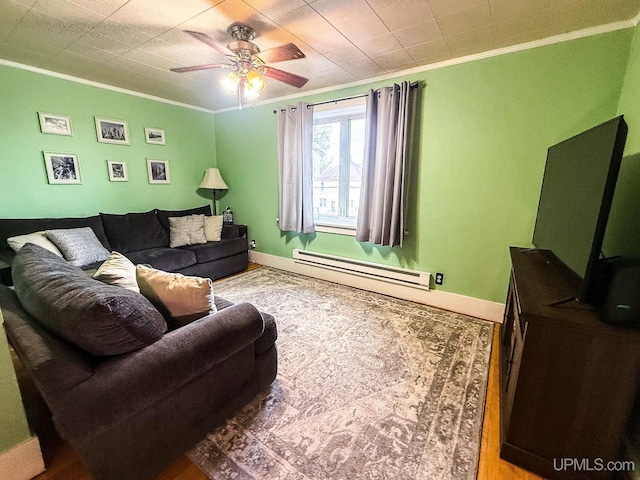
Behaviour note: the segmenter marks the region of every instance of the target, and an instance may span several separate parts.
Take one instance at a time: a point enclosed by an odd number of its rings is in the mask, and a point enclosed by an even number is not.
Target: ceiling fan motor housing
[[[239,23],[234,23],[228,27],[227,32],[236,40],[242,40],[250,42],[255,38],[256,33],[254,29],[246,25]]]
[[[231,70],[236,77],[247,77],[251,75],[253,81],[257,74],[261,76],[267,76],[281,82],[300,88],[308,82],[307,78],[266,65],[267,63],[271,63],[304,58],[304,53],[295,45],[291,43],[277,47],[270,48],[262,52],[258,46],[252,42],[256,35],[255,29],[238,22],[228,26],[227,31],[233,39],[226,47],[204,33],[184,29],[185,33],[206,44],[227,57],[230,63],[219,63],[187,67],[171,68],[171,71],[182,73],[203,70],[221,68]],[[260,53],[267,55],[265,59],[259,57]],[[262,86],[261,91],[264,86],[264,82],[261,78]]]
[[[240,40],[229,42],[228,46],[229,50],[235,53],[240,53],[247,52],[251,55],[257,55],[260,51],[258,46],[251,42]]]

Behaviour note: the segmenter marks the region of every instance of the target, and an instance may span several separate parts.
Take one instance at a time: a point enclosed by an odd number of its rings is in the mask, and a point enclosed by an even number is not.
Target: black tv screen
[[[539,249],[549,251],[569,270],[565,279],[579,302],[588,303],[591,297],[593,276],[600,254],[616,182],[620,168],[627,132],[627,126],[622,115],[579,134],[549,148],[546,163],[532,243]]]

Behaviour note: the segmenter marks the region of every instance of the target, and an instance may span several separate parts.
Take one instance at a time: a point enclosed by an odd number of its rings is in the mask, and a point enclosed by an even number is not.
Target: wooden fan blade
[[[305,54],[293,43],[287,44],[262,51],[257,55],[266,63],[272,63],[295,59],[305,58]]]
[[[219,52],[225,55],[233,55],[235,54],[224,45],[219,43],[204,33],[193,31],[188,30],[184,30],[184,32],[213,48]]]
[[[183,67],[171,68],[170,70],[177,73],[182,73],[195,71],[211,69],[220,68],[225,68],[233,65],[229,64],[210,64],[206,65],[194,66],[187,67]]]
[[[296,75],[292,73],[281,70],[271,67],[265,66],[263,72],[263,74],[266,76],[285,83],[289,84],[298,88],[300,88],[305,85],[308,81],[308,79],[304,77]]]

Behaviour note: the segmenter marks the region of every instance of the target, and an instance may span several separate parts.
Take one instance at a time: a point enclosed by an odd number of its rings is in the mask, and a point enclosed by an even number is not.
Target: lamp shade
[[[229,72],[227,76],[219,84],[227,91],[232,94],[237,94],[238,87],[240,80],[240,76],[235,72]]]
[[[227,190],[228,187],[217,168],[209,168],[205,170],[203,178],[198,188],[212,189],[217,190]]]

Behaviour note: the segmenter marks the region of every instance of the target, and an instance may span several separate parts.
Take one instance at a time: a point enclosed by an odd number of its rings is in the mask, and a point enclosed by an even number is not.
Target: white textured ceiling
[[[245,22],[257,31],[255,42],[262,50],[293,42],[304,52],[307,58],[276,63],[272,66],[310,78],[301,91],[310,91],[356,82],[426,65],[597,26],[638,19],[640,0],[222,0],[0,0],[0,59],[11,61],[213,110],[234,107],[237,99],[222,91],[218,83],[226,71],[210,70],[179,74],[169,71],[174,67],[226,62],[225,56],[182,31],[186,29],[201,32],[226,45],[231,39],[225,29],[234,22]],[[268,78],[268,84],[260,100],[297,94],[299,89]]]

